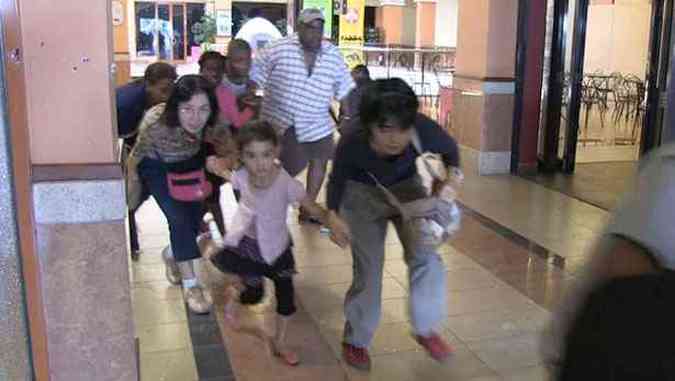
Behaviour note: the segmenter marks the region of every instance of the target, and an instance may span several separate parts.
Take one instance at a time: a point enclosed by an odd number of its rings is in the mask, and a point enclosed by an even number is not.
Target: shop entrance
[[[665,92],[669,63],[671,26],[674,0],[548,0],[546,40],[542,93],[542,106],[538,142],[539,174],[530,177],[540,183],[606,209],[612,209],[633,177],[640,157],[649,150],[660,145],[664,111],[661,94]]]

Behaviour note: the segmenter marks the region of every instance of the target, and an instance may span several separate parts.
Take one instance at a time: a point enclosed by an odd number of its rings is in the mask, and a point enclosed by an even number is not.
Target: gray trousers
[[[359,347],[368,347],[380,321],[383,266],[385,255],[385,241],[388,222],[393,222],[404,248],[404,259],[408,266],[409,286],[409,311],[413,328],[415,334],[426,336],[438,329],[447,312],[446,301],[446,273],[444,265],[436,250],[426,247],[412,247],[396,210],[388,204],[381,190],[375,187],[351,181],[347,185],[341,206],[340,213],[349,226],[352,237],[353,279],[345,300],[345,317],[344,342]],[[389,188],[403,203],[424,196],[423,189],[418,179],[412,179]]]

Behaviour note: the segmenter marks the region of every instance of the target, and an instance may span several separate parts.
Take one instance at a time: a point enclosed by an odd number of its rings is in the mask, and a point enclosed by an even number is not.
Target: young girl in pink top
[[[236,327],[235,307],[238,301],[242,304],[257,304],[263,299],[263,276],[273,280],[277,302],[277,317],[274,335],[269,341],[273,354],[290,365],[297,365],[299,360],[296,354],[287,350],[283,344],[288,320],[296,310],[292,277],[296,273],[291,239],[287,224],[287,212],[290,205],[299,203],[303,208],[328,226],[332,232],[331,239],[342,248],[349,244],[349,236],[346,226],[335,214],[331,214],[307,197],[303,185],[287,173],[278,163],[280,148],[278,134],[268,122],[259,121],[248,124],[241,129],[237,137],[243,167],[229,176],[232,186],[242,194],[239,204],[220,251],[210,258],[215,266],[224,272],[238,274],[243,285],[243,292],[230,287],[228,301],[226,305],[226,319]]]
[[[260,104],[260,99],[252,93],[249,84],[249,74],[251,69],[252,53],[250,45],[244,40],[240,39],[234,39],[228,44],[227,55],[225,62],[225,73],[219,87],[215,90],[217,95],[222,116],[231,123],[234,133],[246,123],[256,117]]]

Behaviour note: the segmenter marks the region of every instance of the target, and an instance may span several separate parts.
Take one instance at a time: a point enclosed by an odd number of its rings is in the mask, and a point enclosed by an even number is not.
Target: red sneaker
[[[342,353],[344,361],[351,366],[357,369],[365,371],[369,371],[371,367],[371,361],[368,352],[367,348],[363,348],[357,347],[347,343],[343,343],[343,351]]]
[[[453,350],[451,346],[441,337],[438,334],[434,333],[427,337],[415,336],[417,341],[427,352],[433,359],[440,362],[444,361],[452,354]]]

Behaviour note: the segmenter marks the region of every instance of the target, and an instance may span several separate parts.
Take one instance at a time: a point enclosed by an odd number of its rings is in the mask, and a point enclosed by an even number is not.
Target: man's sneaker
[[[357,347],[347,343],[343,343],[343,349],[342,353],[344,361],[351,366],[357,369],[365,371],[369,371],[371,367],[371,360],[367,348],[363,348]]]
[[[205,314],[209,313],[212,305],[206,297],[205,298],[204,292],[200,286],[196,286],[194,287],[184,288],[184,294],[185,300],[189,308],[193,313],[198,314]]]
[[[442,337],[435,333],[434,333],[429,336],[424,337],[417,335],[416,338],[417,342],[422,346],[433,359],[440,362],[444,361],[452,354],[453,350],[452,348]]]
[[[182,278],[177,264],[175,260],[170,246],[166,246],[162,251],[162,258],[164,262],[165,266],[165,275],[170,284],[177,285],[181,285]]]

